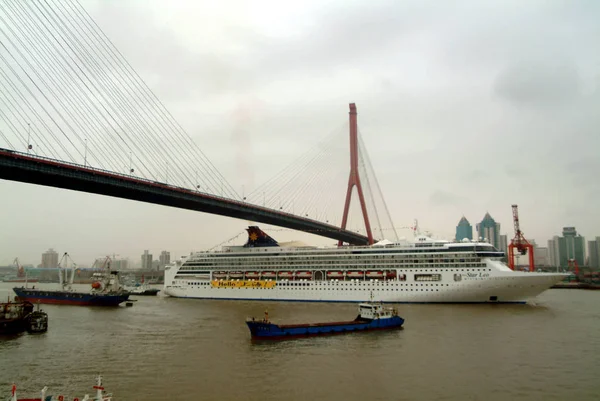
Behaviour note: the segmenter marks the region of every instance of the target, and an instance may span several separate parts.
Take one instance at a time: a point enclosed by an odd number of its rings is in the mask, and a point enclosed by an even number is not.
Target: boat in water
[[[142,283],[127,286],[123,287],[132,295],[147,296],[156,296],[160,291],[160,289],[148,287],[145,282],[143,275],[140,282]]]
[[[71,264],[71,274],[68,278],[66,269],[61,268],[59,262],[59,281],[60,289],[56,290],[51,290],[32,287],[16,287],[12,289],[20,300],[27,301],[34,303],[51,304],[62,304],[92,306],[116,306],[128,300],[130,293],[123,288],[119,282],[118,272],[110,270],[110,264],[101,272],[97,272],[93,274],[93,280],[90,292],[81,292],[73,290],[72,286],[75,273],[75,264]],[[61,262],[69,256],[65,253]]]
[[[221,251],[199,252],[181,259],[166,267],[165,274],[164,293],[169,296],[187,298],[245,300],[343,302],[362,302],[372,291],[377,299],[391,303],[525,303],[563,279],[567,275],[560,273],[512,271],[504,261],[505,253],[484,242],[452,242],[433,239],[423,235],[416,236],[414,240],[395,243],[385,240],[369,246],[347,246],[322,248],[292,244],[280,244],[256,226],[249,226],[247,243],[242,246],[225,246]]]
[[[141,286],[133,287],[129,287],[125,288],[130,292],[131,295],[146,296],[156,296],[160,291],[160,289],[154,288],[150,288],[144,285],[139,285]]]
[[[19,398],[17,394],[17,388],[15,384],[13,384],[11,390],[11,395],[8,399],[8,401],[52,401],[56,400],[61,401],[66,401],[66,397],[62,395],[59,395],[55,397],[51,395],[47,395],[48,389],[46,385],[40,392],[40,398]],[[106,393],[102,384],[102,377],[98,376],[96,379],[96,385],[92,387],[96,391],[95,397],[91,397],[87,393],[83,398],[82,396],[81,401],[112,401],[112,397],[113,397],[111,393]],[[77,397],[72,400],[75,401],[79,401],[81,399]]]
[[[404,323],[404,319],[398,315],[395,308],[385,307],[378,303],[369,302],[359,304],[359,312],[357,317],[351,321],[299,324],[290,324],[282,325],[273,323],[269,320],[267,311],[263,320],[257,320],[254,318],[247,318],[246,323],[253,338],[276,340],[323,335],[343,334],[362,331],[400,329]]]
[[[13,334],[17,334],[26,331],[33,333],[39,333],[47,331],[48,325],[48,318],[46,313],[41,310],[34,310],[34,306],[31,302],[25,301],[19,301],[11,302],[10,299],[5,303],[0,303],[0,335]]]

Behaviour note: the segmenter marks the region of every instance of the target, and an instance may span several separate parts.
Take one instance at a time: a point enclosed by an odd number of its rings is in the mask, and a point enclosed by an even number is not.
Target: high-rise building
[[[110,258],[104,257],[106,258],[100,258],[96,259],[93,265],[94,268],[99,269],[105,268],[109,265],[111,270],[124,270],[128,268],[129,263],[129,259],[124,259]]]
[[[455,238],[457,241],[461,241],[464,239],[473,240],[473,230],[471,225],[465,217],[463,216],[456,227],[456,234]]]
[[[534,246],[534,263],[536,268],[539,267],[546,267],[550,265],[549,258],[549,249],[545,247],[540,247]]]
[[[170,252],[164,251],[162,251],[159,257],[159,269],[164,269],[166,265],[168,265],[170,262]]]
[[[151,270],[152,268],[153,255],[149,253],[149,251],[144,249],[144,253],[141,257],[141,265],[142,269]]]
[[[589,262],[588,263],[589,267],[595,269],[600,269],[600,237],[596,237],[594,241],[588,241]]]
[[[44,268],[57,268],[58,266],[58,253],[51,248],[50,249],[42,254],[42,260],[41,267]]]
[[[578,234],[575,227],[563,227],[563,237],[554,236],[553,239],[548,241],[548,245],[550,264],[554,267],[559,267],[564,269],[568,268],[568,261],[572,259],[576,260],[578,265],[582,267],[585,263],[585,238]]]
[[[507,254],[508,250],[508,239],[507,235],[499,235],[499,244],[498,249],[506,254]]]
[[[478,234],[479,240],[487,242],[491,244],[498,249],[500,248],[500,224],[495,222],[495,221],[487,211],[481,223],[477,224],[476,226]]]
[[[129,265],[129,260],[127,259],[115,259],[117,260],[113,260],[112,265],[113,269],[121,271],[121,270],[125,270],[128,269]]]
[[[560,266],[559,247],[559,237],[555,235],[552,239],[548,240],[548,250],[549,266],[554,267],[558,267]]]

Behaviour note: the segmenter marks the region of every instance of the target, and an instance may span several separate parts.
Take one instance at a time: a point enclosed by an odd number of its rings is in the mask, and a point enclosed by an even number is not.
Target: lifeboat
[[[229,278],[236,279],[240,279],[244,278],[244,272],[234,271],[236,272],[229,272]]]
[[[392,280],[396,279],[397,275],[396,271],[392,270],[387,270],[385,276],[387,280]]]
[[[215,279],[226,279],[227,277],[227,272],[213,272],[212,276],[214,280]]]
[[[282,279],[290,279],[290,280],[294,278],[294,273],[291,271],[281,271],[279,272],[278,273],[278,277]]]
[[[277,277],[277,276],[276,272],[268,271],[264,271],[261,273],[261,277],[264,278],[271,278],[273,279]]]
[[[247,279],[258,279],[260,274],[258,273],[260,272],[251,271],[253,272],[246,272],[245,275]]]
[[[363,279],[364,277],[364,272],[362,271],[348,271],[346,274],[347,277],[351,279]]]
[[[102,285],[101,284],[100,282],[96,281],[92,283],[91,286],[94,289],[100,289]]]
[[[296,274],[296,278],[299,279],[308,279],[308,280],[312,279],[312,272],[308,271],[298,271]]]
[[[383,271],[367,271],[366,274],[366,278],[371,279],[382,279],[384,278],[384,274]]]
[[[328,279],[343,279],[344,275],[345,274],[341,271],[327,271],[326,275]]]

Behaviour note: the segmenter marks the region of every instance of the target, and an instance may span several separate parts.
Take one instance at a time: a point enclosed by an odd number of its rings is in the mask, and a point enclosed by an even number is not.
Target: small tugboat
[[[14,334],[24,332],[27,328],[27,316],[33,311],[34,307],[32,303],[28,302],[10,302],[10,298],[7,303],[0,303],[0,334]]]
[[[12,384],[11,397],[7,400],[12,401],[42,401],[53,400],[57,399],[60,401],[66,401],[66,398],[62,395],[57,396],[59,397],[45,396],[48,390],[48,386],[43,388],[40,393],[40,398],[17,398],[17,389],[15,384]],[[96,379],[98,383],[93,387],[96,391],[96,396],[92,398],[87,394],[80,401],[112,401],[112,393],[105,393],[102,384],[102,377],[98,376]],[[79,398],[74,398],[73,401],[79,401]]]
[[[149,288],[146,284],[144,280],[144,276],[142,276],[141,280],[141,284],[136,285],[132,286],[126,286],[125,288],[131,295],[150,296],[156,296],[160,291],[160,289],[153,288]]]
[[[44,311],[39,309],[39,304],[38,309],[30,313],[27,317],[27,331],[30,333],[43,333],[47,331],[48,327],[48,315]]]
[[[160,289],[153,288],[149,288],[145,285],[141,285],[136,287],[131,288],[127,288],[131,295],[148,296],[156,296],[160,291]]]
[[[404,319],[398,315],[396,309],[383,307],[380,303],[367,302],[359,304],[359,313],[355,320],[351,321],[322,323],[279,325],[269,321],[268,312],[265,312],[265,316],[263,320],[257,320],[254,318],[247,319],[246,323],[250,331],[252,338],[278,340],[292,338],[322,335],[340,334],[361,331],[394,329],[403,327]]]
[[[31,333],[38,333],[47,331],[48,323],[48,318],[46,313],[40,310],[34,311],[34,307],[32,303],[27,301],[19,302],[11,302],[9,299],[7,303],[0,303],[0,335],[5,334],[15,334],[27,331]]]
[[[92,290],[88,292],[76,292],[72,288],[75,272],[75,264],[71,263],[71,271],[70,278],[67,278],[67,271],[60,267],[61,262],[70,257],[65,253],[59,264],[59,282],[62,289],[56,290],[36,289],[34,285],[32,288],[22,287],[15,287],[13,290],[20,300],[45,304],[63,304],[93,306],[116,306],[128,300],[130,293],[120,285],[118,277],[118,271],[110,271],[110,264],[107,264],[105,271],[94,273],[93,277],[95,281],[92,284]]]

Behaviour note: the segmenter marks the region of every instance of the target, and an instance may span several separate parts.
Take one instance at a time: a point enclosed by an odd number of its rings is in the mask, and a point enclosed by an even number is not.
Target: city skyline
[[[453,238],[457,219],[464,215],[474,223],[489,211],[504,229],[500,233],[512,238],[511,204],[518,203],[524,236],[543,244],[567,226],[574,226],[586,239],[599,236],[600,213],[588,200],[600,197],[600,184],[595,178],[600,165],[595,149],[600,148],[597,107],[600,103],[599,55],[594,41],[600,34],[597,22],[600,4],[572,2],[568,10],[556,3],[534,4],[495,2],[493,7],[470,7],[471,13],[448,13],[450,6],[420,7],[421,2],[354,4],[336,1],[324,5],[309,1],[297,10],[284,5],[232,6],[226,2],[208,10],[204,4],[186,7],[148,2],[144,7],[104,2],[84,2],[84,7],[238,192],[248,194],[347,121],[348,102],[357,103],[359,127],[396,227],[410,227],[416,217],[422,229],[447,239]],[[216,246],[243,231],[250,222],[101,196],[0,180],[0,207],[4,225],[0,238],[0,264],[11,264],[15,257],[38,264],[39,254],[51,247],[61,252],[68,251],[80,263],[90,263],[96,258],[113,252],[136,260],[143,249],[169,249],[173,258]],[[334,241],[298,232],[272,231],[278,241],[298,240],[317,245],[333,245]],[[358,23],[372,28],[358,41],[349,41]],[[401,228],[398,235],[411,238],[411,229]],[[452,7],[465,7],[473,3],[457,2]],[[259,11],[270,8],[268,21]],[[360,218],[351,225],[360,228]]]

